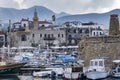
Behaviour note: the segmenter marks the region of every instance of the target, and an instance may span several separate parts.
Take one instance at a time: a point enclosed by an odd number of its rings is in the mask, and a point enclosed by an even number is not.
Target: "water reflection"
[[[0,80],[21,80],[15,75],[0,75]]]
[[[22,78],[19,76],[19,77],[15,75],[11,75],[1,76],[0,74],[0,80],[65,80],[63,79],[56,79],[44,78],[34,78],[31,76],[22,76]],[[108,78],[106,79],[99,79],[102,80],[120,80],[120,78]],[[88,79],[83,79],[86,80]],[[21,79],[19,79],[20,77]]]

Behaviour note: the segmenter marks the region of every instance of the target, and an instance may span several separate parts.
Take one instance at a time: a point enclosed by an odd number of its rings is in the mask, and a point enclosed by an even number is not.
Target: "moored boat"
[[[43,71],[35,71],[37,72],[34,71],[33,73],[33,77],[43,78],[44,77],[49,77],[49,74],[51,74],[51,70],[47,70]]]
[[[89,79],[94,79],[92,80],[98,79],[102,79],[108,77],[109,73],[106,69],[105,67],[104,60],[105,59],[94,59],[90,60],[90,65],[88,69],[88,72],[86,72],[86,77]]]
[[[12,63],[0,62],[0,75],[7,74],[7,75],[10,74],[14,74],[20,71],[20,69],[19,71],[20,67],[23,67],[26,63],[23,62],[19,63]]]
[[[80,67],[75,67],[69,68],[65,68],[65,70],[63,74],[64,79],[71,80],[76,80],[82,78],[82,76],[81,76],[83,73],[83,67],[82,66]]]
[[[120,60],[113,60],[113,65],[112,72],[112,76],[116,78],[120,78]]]

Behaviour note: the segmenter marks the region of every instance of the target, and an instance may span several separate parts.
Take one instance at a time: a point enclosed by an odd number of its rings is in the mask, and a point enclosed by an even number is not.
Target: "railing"
[[[55,37],[44,37],[44,40],[55,40]]]

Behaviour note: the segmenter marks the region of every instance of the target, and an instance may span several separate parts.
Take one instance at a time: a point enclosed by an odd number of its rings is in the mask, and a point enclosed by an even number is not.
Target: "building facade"
[[[67,22],[62,25],[66,28],[66,35],[67,45],[78,45],[80,40],[84,37],[88,37],[86,36],[90,37],[93,36],[91,37],[96,36],[100,36],[104,35],[103,27],[105,27],[103,25],[94,23],[92,22],[87,23],[83,23],[75,21],[71,22]]]
[[[33,18],[33,20],[31,21],[28,19],[23,19],[19,22],[14,23],[12,28],[11,32],[9,32],[12,38],[11,42],[12,46],[18,47],[21,46],[38,46],[40,43],[41,47],[46,47],[47,45],[51,46],[56,45],[65,44],[66,42],[66,34],[64,29],[59,28],[55,28],[53,24],[51,22],[45,21],[39,21],[39,20],[36,10],[35,10]]]

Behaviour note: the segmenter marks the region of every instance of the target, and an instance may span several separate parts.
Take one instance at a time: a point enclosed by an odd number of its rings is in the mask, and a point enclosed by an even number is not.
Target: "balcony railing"
[[[52,41],[50,40],[55,40],[55,37],[44,37],[44,40],[47,40]]]

